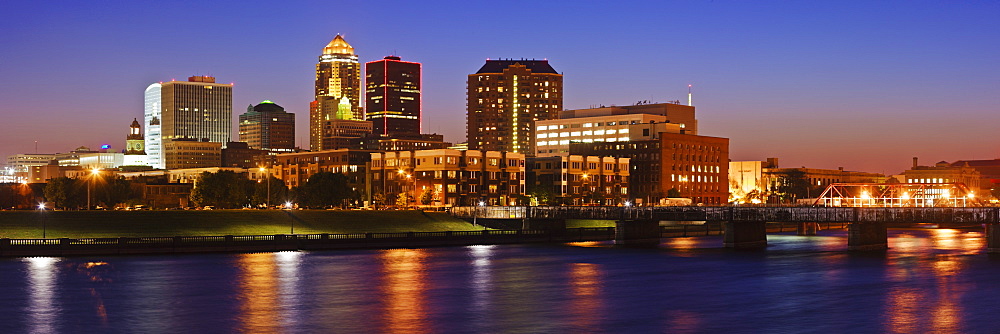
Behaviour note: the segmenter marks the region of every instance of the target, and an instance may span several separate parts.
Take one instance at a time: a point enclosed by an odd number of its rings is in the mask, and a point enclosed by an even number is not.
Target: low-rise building
[[[538,205],[560,204],[565,205],[625,205],[629,200],[629,158],[569,155],[571,156],[541,157],[529,158],[526,182],[528,195],[533,197]]]
[[[659,133],[686,133],[684,124],[672,123],[667,122],[667,116],[648,114],[620,114],[616,115],[595,116],[536,121],[536,156],[564,156],[569,154],[569,144],[575,142],[585,143],[602,142],[620,142],[654,140],[659,138]]]
[[[174,139],[163,141],[163,153],[165,161],[165,169],[176,169],[218,167],[222,166],[222,147],[223,143],[204,140],[186,139]]]
[[[268,170],[273,176],[284,181],[289,188],[303,186],[312,175],[321,172],[341,173],[347,175],[349,184],[357,191],[364,191],[366,165],[370,160],[372,151],[343,149],[280,154],[275,157],[276,163]]]
[[[909,183],[962,183],[971,191],[976,194],[981,194],[982,186],[982,174],[976,169],[966,164],[959,166],[954,166],[944,161],[940,161],[933,166],[922,166],[918,165],[917,158],[914,158],[912,167],[901,174],[905,179],[900,182]]]
[[[833,169],[827,169],[800,167],[796,168],[780,168],[778,158],[767,158],[766,161],[734,161],[729,163],[729,181],[730,201],[736,203],[769,203],[776,204],[783,201],[788,202],[799,199],[814,198],[821,195],[824,190],[833,183],[883,183],[887,179],[884,174],[855,171],[847,171],[843,168]]]
[[[382,200],[375,204],[391,205],[395,204],[449,206],[482,204],[487,205],[502,205],[525,204],[525,156],[519,153],[491,151],[436,149],[431,150],[378,152],[371,153],[371,193]]]
[[[336,119],[338,120],[330,120],[322,121],[322,130],[320,139],[322,144],[322,150],[332,150],[356,148],[358,139],[372,133],[373,124],[369,121]],[[317,151],[315,147],[310,149]]]
[[[570,143],[570,153],[576,155],[609,156],[630,158],[630,197],[634,199],[637,205],[659,205],[665,203],[666,198],[680,197],[689,198],[696,204],[721,205],[727,203],[729,195],[728,178],[728,156],[729,138],[723,138],[687,134],[661,133],[658,140],[592,143]]]

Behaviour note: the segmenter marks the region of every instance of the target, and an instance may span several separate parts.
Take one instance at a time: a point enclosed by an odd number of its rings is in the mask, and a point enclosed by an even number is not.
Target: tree
[[[346,175],[339,173],[321,172],[311,176],[305,184],[301,187],[300,192],[301,200],[306,206],[313,207],[322,207],[343,206],[347,200],[355,197],[354,192],[349,185]]]
[[[98,202],[103,203],[105,207],[112,207],[125,202],[133,198],[132,188],[132,184],[130,181],[123,178],[115,178],[101,184],[100,186],[95,188],[95,192]]]
[[[204,172],[200,176],[198,181],[189,198],[199,206],[216,206],[220,208],[238,208],[250,204],[251,196],[253,192],[253,182],[232,171],[220,171],[216,173]]]
[[[376,208],[380,205],[385,205],[385,196],[383,193],[379,192],[372,195],[372,205],[376,207]]]
[[[405,192],[402,192],[397,195],[396,205],[400,207],[405,207],[409,206],[410,198],[409,194]]]
[[[434,196],[434,191],[432,187],[427,187],[422,192],[420,197],[420,201],[422,205],[429,205],[433,202]]]
[[[58,178],[50,179],[43,191],[47,202],[51,202],[53,208],[58,207],[65,208],[80,206],[85,199],[85,194],[81,194],[81,185],[86,186],[77,180],[66,177],[60,177]]]
[[[529,195],[534,197],[539,205],[549,205],[553,199],[554,195],[551,187],[547,186],[535,186],[527,192]]]
[[[255,205],[261,203],[266,203],[268,207],[281,204],[288,200],[289,196],[288,189],[284,181],[269,175],[269,180],[262,180],[254,184],[251,203]],[[270,193],[268,193],[268,188],[270,188]],[[268,198],[270,198],[270,202],[268,203]]]
[[[666,197],[669,198],[678,198],[682,197],[682,195],[678,188],[670,188],[666,193]]]

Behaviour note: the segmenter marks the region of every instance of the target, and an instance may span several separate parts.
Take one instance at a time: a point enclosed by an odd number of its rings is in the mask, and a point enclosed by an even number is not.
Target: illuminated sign
[[[101,149],[110,149],[111,147],[111,145],[107,144],[103,144],[101,147]]]

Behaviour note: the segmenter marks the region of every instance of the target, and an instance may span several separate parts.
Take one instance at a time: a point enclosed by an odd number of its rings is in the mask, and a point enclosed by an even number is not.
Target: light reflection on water
[[[248,253],[238,255],[238,266],[240,273],[237,281],[240,305],[240,313],[238,317],[240,321],[240,330],[244,332],[277,332],[280,327],[277,300],[279,290],[277,281],[279,277],[276,272],[275,253]]]
[[[380,251],[380,257],[383,267],[382,297],[384,306],[383,315],[385,319],[385,332],[392,333],[425,333],[428,329],[426,322],[425,290],[428,283],[424,273],[426,250],[422,249],[391,249]]]
[[[53,326],[58,315],[59,309],[55,300],[57,287],[55,282],[58,271],[57,264],[60,259],[49,257],[33,257],[22,259],[27,267],[28,279],[29,303],[24,311],[28,317],[28,331],[34,333],[50,333],[55,331]]]
[[[589,242],[558,245],[510,245],[330,252],[295,252],[87,258],[32,258],[0,261],[0,272],[24,274],[0,276],[0,321],[0,332],[80,332],[89,329],[112,332],[347,332],[424,333],[451,332],[844,332],[995,332],[1000,326],[992,323],[992,302],[1000,299],[1000,289],[993,282],[1000,274],[1000,261],[983,254],[984,236],[980,231],[937,229],[890,230],[889,250],[883,253],[848,253],[845,231],[820,231],[821,236],[769,235],[769,247],[761,251],[724,250],[719,236],[664,239],[659,248],[623,248],[608,242]]]

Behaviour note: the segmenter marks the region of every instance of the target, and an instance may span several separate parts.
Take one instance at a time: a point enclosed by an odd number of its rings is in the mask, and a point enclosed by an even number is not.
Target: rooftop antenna
[[[688,92],[688,106],[693,106],[692,103],[692,86],[690,83],[688,86],[689,91]]]

